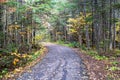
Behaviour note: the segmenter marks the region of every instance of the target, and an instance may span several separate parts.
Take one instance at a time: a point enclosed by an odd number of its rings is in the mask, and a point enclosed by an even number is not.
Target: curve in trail
[[[17,79],[15,80],[88,80],[88,75],[87,77],[86,72],[84,64],[83,64],[81,59],[80,58],[74,51],[67,47],[57,45],[53,44],[48,44],[46,45],[49,51],[48,52],[48,53],[41,62],[40,62],[30,69],[33,71],[24,73]]]

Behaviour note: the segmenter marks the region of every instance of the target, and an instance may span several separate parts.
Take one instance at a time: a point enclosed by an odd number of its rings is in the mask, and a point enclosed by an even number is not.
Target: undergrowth
[[[94,58],[98,60],[106,60],[110,58],[115,58],[115,57],[119,57],[120,56],[120,50],[119,49],[116,49],[112,51],[108,51],[109,52],[103,53],[101,54],[101,53],[99,53],[96,50],[93,49],[89,49],[85,45],[79,45],[79,43],[74,41],[73,42],[65,42],[60,40],[56,41],[55,43],[59,44],[64,46],[67,46],[67,47],[72,47],[72,48],[80,48],[80,50],[88,54],[88,55],[91,55]],[[107,54],[106,54],[107,53]],[[112,55],[111,55],[112,54]]]
[[[24,51],[27,53],[19,53],[19,51],[17,50],[18,49],[13,46],[15,45],[10,46],[12,47],[8,46],[8,48],[4,49],[0,49],[0,79],[4,78],[8,78],[12,76],[14,73],[19,72],[22,68],[23,67],[34,60],[38,58],[44,50],[44,47],[40,45],[34,45],[31,51],[32,52]],[[11,71],[13,73],[11,76]]]

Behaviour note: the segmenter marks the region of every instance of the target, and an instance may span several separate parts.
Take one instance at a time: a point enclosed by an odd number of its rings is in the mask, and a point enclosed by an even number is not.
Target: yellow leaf
[[[17,63],[18,61],[19,63],[19,59],[15,58],[13,61],[13,64],[16,65]]]
[[[20,72],[22,70],[18,69],[15,69],[15,72]]]

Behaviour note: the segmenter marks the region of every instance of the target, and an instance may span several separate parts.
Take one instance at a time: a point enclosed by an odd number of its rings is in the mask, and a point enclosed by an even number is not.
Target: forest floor
[[[87,68],[88,74],[90,78],[90,80],[120,80],[120,56],[116,57],[112,57],[111,55],[108,59],[102,59],[100,60],[96,59],[92,56],[87,53],[83,52],[81,52],[78,48],[74,48],[74,49],[77,53],[82,59]],[[109,55],[111,54],[106,54]]]

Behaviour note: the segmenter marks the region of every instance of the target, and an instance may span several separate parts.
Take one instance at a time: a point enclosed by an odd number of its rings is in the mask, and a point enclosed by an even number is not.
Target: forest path
[[[62,46],[49,43],[44,46],[47,46],[48,50],[48,54],[44,57],[44,59],[33,67],[31,68],[31,72],[27,72],[22,74],[17,80],[88,80],[88,75],[87,77],[86,72],[84,64],[83,65],[82,61],[78,55],[71,49],[67,47]]]

